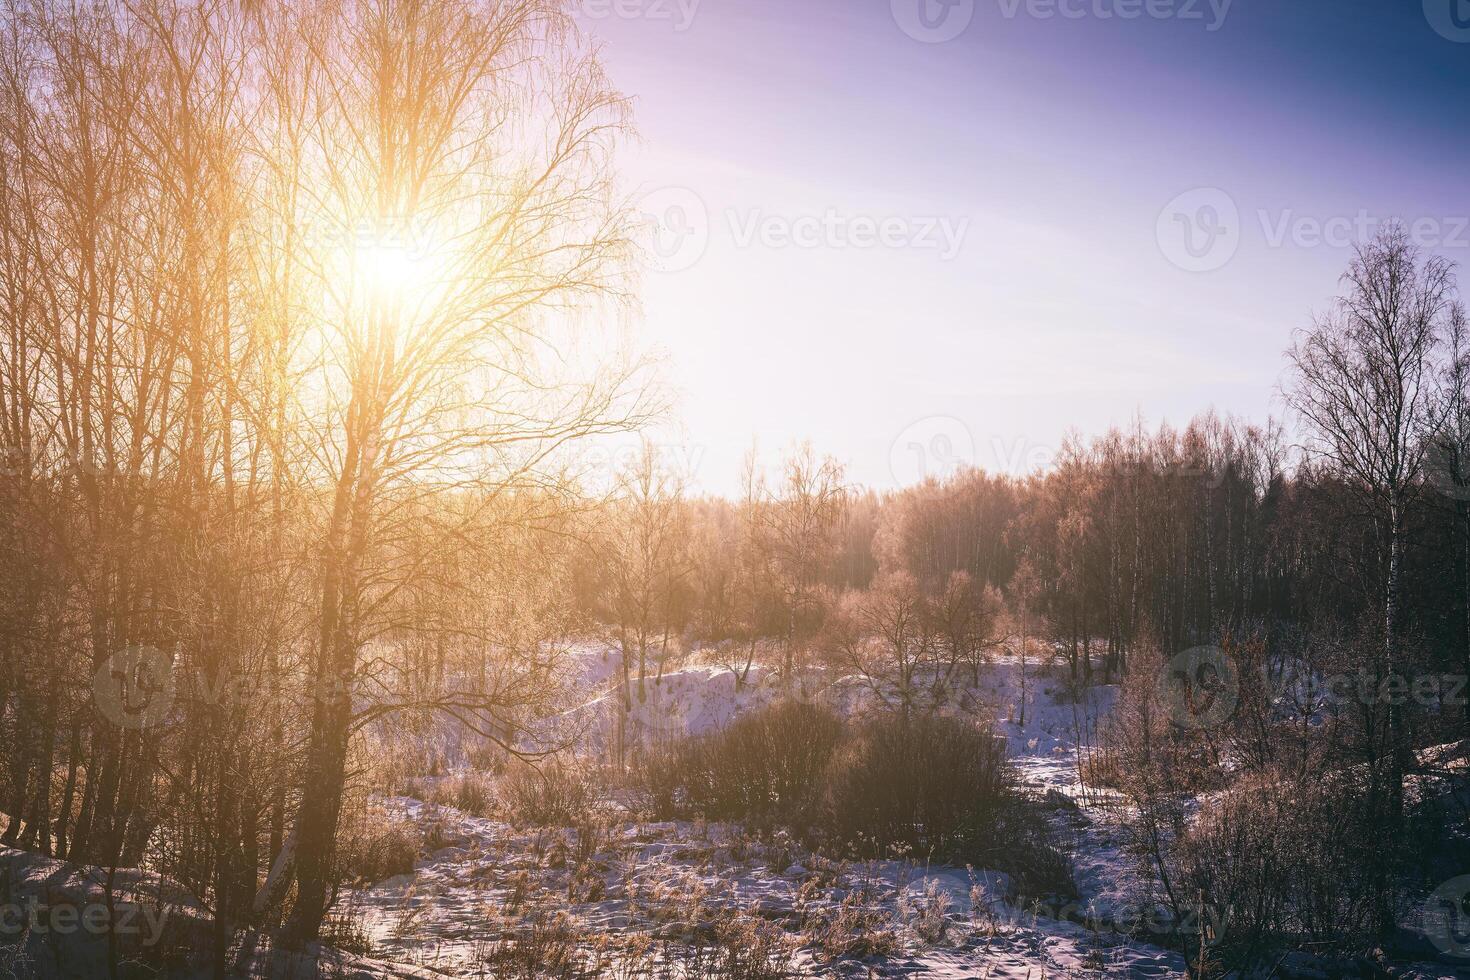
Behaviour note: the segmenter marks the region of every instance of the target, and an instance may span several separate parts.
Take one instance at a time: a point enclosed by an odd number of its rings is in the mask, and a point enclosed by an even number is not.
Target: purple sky
[[[732,492],[741,457],[754,437],[768,460],[801,438],[845,461],[852,481],[887,488],[960,459],[1013,472],[1045,465],[1068,427],[1096,433],[1141,413],[1150,425],[1211,408],[1260,420],[1281,409],[1273,395],[1291,333],[1332,297],[1355,237],[1393,215],[1415,222],[1425,244],[1464,263],[1470,245],[1470,0],[815,0],[583,0],[581,22],[599,38],[615,82],[635,97],[641,142],[623,158],[630,193],[648,194],[648,212],[667,225],[653,243],[664,252],[644,283],[638,329],[645,344],[664,353],[677,411],[662,433],[705,491]]]

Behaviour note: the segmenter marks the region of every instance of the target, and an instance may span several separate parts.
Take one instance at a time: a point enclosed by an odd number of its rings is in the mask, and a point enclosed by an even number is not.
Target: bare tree
[[[1009,588],[1011,600],[1017,611],[1020,626],[1018,647],[1021,696],[1019,723],[1024,728],[1028,695],[1028,667],[1031,618],[1035,602],[1040,593],[1041,585],[1034,565],[1024,557],[1012,577]]]
[[[813,630],[813,618],[822,608],[816,597],[819,575],[832,555],[836,531],[847,497],[841,466],[830,457],[819,459],[809,443],[796,448],[785,460],[780,490],[762,511],[767,545],[781,590],[787,619],[782,676],[790,685],[800,649]]]
[[[925,598],[913,576],[906,572],[892,572],[882,575],[869,589],[844,594],[824,632],[824,646],[831,661],[840,669],[860,680],[880,705],[898,711],[905,719],[917,710],[927,710],[934,705],[926,699],[925,679],[938,667],[938,640]]]
[[[329,900],[333,850],[361,659],[400,592],[419,580],[437,557],[431,550],[394,548],[400,521],[426,513],[424,503],[453,490],[474,504],[434,531],[447,544],[471,530],[488,502],[533,488],[554,496],[544,465],[569,440],[624,428],[642,417],[642,404],[622,401],[633,366],[568,376],[574,323],[561,312],[619,292],[628,217],[611,202],[608,157],[628,111],[558,4],[537,0],[502,3],[359,2],[293,10],[277,32],[302,39],[301,55],[310,67],[303,169],[293,186],[309,224],[300,301],[315,341],[292,368],[313,482],[328,489],[320,498],[317,630],[309,675],[314,699],[294,842],[297,892],[288,937],[297,941],[315,935]]]
[[[645,703],[650,660],[661,676],[670,654],[670,640],[675,628],[676,609],[690,573],[688,529],[682,477],[663,463],[655,446],[645,440],[636,459],[618,474],[618,496],[610,507],[598,557],[606,570],[604,602],[606,613],[617,632],[621,654],[620,725],[624,725],[635,701]]]
[[[1381,679],[1396,677],[1401,669],[1403,546],[1409,498],[1423,468],[1427,434],[1439,430],[1443,406],[1436,392],[1435,355],[1452,305],[1455,283],[1452,264],[1438,256],[1423,258],[1402,225],[1391,225],[1371,242],[1360,246],[1344,278],[1346,290],[1334,309],[1301,334],[1288,354],[1292,380],[1284,395],[1306,425],[1308,454],[1330,463],[1376,524],[1382,656],[1377,668]],[[1402,708],[1389,705],[1387,794],[1394,820],[1401,809],[1407,745]],[[1394,926],[1386,880],[1380,890],[1380,929],[1390,931]]]
[[[951,573],[942,592],[929,602],[929,613],[940,649],[942,669],[935,674],[936,695],[949,692],[956,684],[956,676],[961,668],[968,668],[973,685],[978,685],[980,669],[988,652],[997,648],[1004,642],[1002,627],[1002,603],[999,593],[992,587],[978,588],[968,572],[962,570]]]
[[[1470,675],[1470,327],[1463,305],[1457,302],[1450,309],[1444,334],[1444,353],[1438,387],[1441,399],[1438,428],[1428,434],[1428,483],[1447,498],[1454,516],[1453,555],[1458,607],[1455,625],[1456,642],[1466,673]]]
[[[742,469],[741,497],[735,505],[733,525],[724,543],[729,552],[719,599],[718,627],[709,631],[715,640],[718,662],[734,674],[737,693],[747,684],[761,644],[776,633],[779,601],[775,588],[769,537],[765,530],[766,494],[753,447],[745,456]]]

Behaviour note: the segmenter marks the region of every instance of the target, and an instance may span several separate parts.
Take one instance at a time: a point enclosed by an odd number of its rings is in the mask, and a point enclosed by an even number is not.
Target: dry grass
[[[521,762],[511,763],[498,780],[499,816],[517,826],[572,827],[593,810],[599,800],[598,783],[593,774],[572,762],[557,760],[548,760],[536,766]]]

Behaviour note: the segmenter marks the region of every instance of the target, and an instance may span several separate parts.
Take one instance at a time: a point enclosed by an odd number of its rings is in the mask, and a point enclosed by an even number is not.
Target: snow
[[[0,975],[42,980],[108,976],[108,933],[116,935],[120,958],[140,969],[183,980],[213,976],[209,956],[212,927],[201,905],[178,883],[134,869],[118,869],[113,876],[111,902],[107,893],[107,870],[97,867],[74,864],[15,849],[0,847]],[[298,954],[270,950],[255,936],[247,934],[231,958],[231,976],[285,978],[330,975],[350,980],[430,980],[432,974],[404,965],[353,956],[314,944]]]
[[[1023,705],[1021,664],[1007,660],[983,666],[964,699],[991,714],[1022,786],[1042,800],[1056,835],[1067,843],[1079,898],[1064,908],[1020,907],[1009,876],[997,871],[904,861],[832,861],[781,835],[760,839],[738,825],[679,822],[637,822],[610,805],[570,828],[520,828],[407,796],[377,799],[392,818],[412,821],[434,848],[407,873],[344,894],[343,904],[368,932],[375,958],[365,959],[318,948],[297,957],[273,952],[240,952],[238,968],[249,976],[313,976],[326,960],[333,974],[363,979],[486,975],[488,961],[533,922],[564,915],[586,943],[606,943],[614,960],[643,936],[667,950],[708,936],[714,921],[749,915],[780,926],[796,946],[795,962],[805,976],[1027,979],[1084,976],[1171,977],[1185,973],[1180,954],[1135,937],[1149,935],[1137,898],[1145,893],[1138,866],[1124,846],[1118,799],[1080,785],[1078,762],[1118,696],[1117,688],[1097,685],[1073,700],[1056,678],[1029,664]],[[716,731],[744,712],[787,695],[773,672],[757,665],[742,686],[728,668],[695,665],[649,680],[630,713],[634,737],[650,739]],[[581,752],[605,753],[614,738],[621,670],[616,654],[585,647],[574,665],[576,706],[550,720],[543,733],[548,740],[576,736]],[[103,872],[0,848],[0,882],[8,883],[7,901],[99,902]],[[31,931],[19,940],[0,934],[0,976],[17,963],[38,977],[102,974],[106,943],[87,935],[64,941]],[[119,899],[168,908],[167,942],[197,951],[207,947],[207,917],[180,886],[134,871],[119,871],[114,888]],[[804,678],[804,691],[847,712],[871,708],[871,696],[858,681],[814,671]],[[882,953],[844,956],[831,937],[851,935],[851,922],[826,934],[823,925],[854,916]],[[1467,768],[1466,743],[1421,751],[1421,766],[1444,773]],[[1420,978],[1449,974],[1421,964],[1401,974]],[[1304,959],[1282,965],[1305,977],[1315,967]]]
[[[623,821],[605,828],[581,876],[573,864],[581,829],[525,829],[403,797],[383,801],[405,819],[435,825],[440,838],[453,842],[418,863],[415,871],[351,895],[381,956],[457,975],[476,975],[496,941],[513,933],[516,916],[502,914],[523,896],[552,896],[552,905],[586,931],[606,935],[681,936],[692,927],[689,917],[727,915],[751,909],[800,936],[855,894],[865,895],[872,912],[896,937],[892,954],[874,960],[832,959],[808,937],[797,958],[810,975],[1035,978],[1088,974],[1139,977],[1182,976],[1183,960],[1177,953],[1068,919],[1118,915],[1137,876],[1105,814],[1058,806],[1053,818],[1078,849],[1076,869],[1081,899],[1073,909],[1026,909],[1010,904],[1010,879],[999,872],[897,861],[831,862],[785,841],[760,841],[733,826]],[[995,714],[1012,763],[1031,790],[1079,799],[1077,739],[1091,732],[1117,696],[1113,688],[1092,688],[1078,704],[1068,703],[1033,664],[1028,668],[1025,725],[1020,725],[1021,665],[1010,661],[986,665],[968,696]],[[629,727],[644,738],[707,733],[785,693],[772,672],[757,665],[740,689],[728,668],[693,666],[647,680],[641,700],[635,690]],[[612,743],[620,668],[615,654],[589,654],[579,686],[588,699],[552,722],[550,732],[579,732],[583,749],[596,753]],[[815,672],[806,679],[809,693],[851,711],[870,705],[860,683]],[[923,939],[915,931],[920,910],[940,892],[949,901],[943,938]]]

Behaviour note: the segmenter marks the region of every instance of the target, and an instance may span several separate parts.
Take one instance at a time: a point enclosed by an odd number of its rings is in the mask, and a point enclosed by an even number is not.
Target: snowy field
[[[793,964],[803,975],[1032,978],[1080,975],[1150,977],[1183,975],[1180,955],[1119,934],[1106,924],[1125,916],[1136,876],[1103,810],[1075,803],[1084,797],[1078,778],[1078,735],[1092,732],[1116,692],[1099,686],[1082,705],[1059,701],[1045,678],[1029,677],[1025,725],[1020,724],[1020,668],[1013,662],[986,665],[967,696],[996,714],[1014,767],[1029,790],[1056,801],[1049,811],[1063,840],[1074,850],[1079,901],[1056,909],[1015,904],[1004,873],[902,860],[837,862],[807,853],[788,840],[756,839],[735,826],[681,822],[645,823],[616,818],[572,829],[523,829],[403,796],[382,801],[396,814],[432,828],[435,848],[413,872],[353,893],[348,900],[363,917],[378,955],[455,976],[490,976],[503,938],[562,914],[579,930],[603,936],[614,950],[633,936],[674,943],[690,940],[728,916],[755,916],[791,936]],[[636,720],[666,733],[697,734],[720,728],[741,712],[779,696],[774,677],[757,667],[738,695],[733,673],[716,667],[683,669],[647,685],[647,700],[634,705]],[[592,655],[583,684],[589,699],[560,722],[597,750],[607,747],[613,695],[601,692],[617,668],[612,659]],[[861,945],[821,940],[838,920],[864,923],[880,953],[863,957]],[[858,685],[839,681],[821,693],[824,700],[855,706],[864,697]]]
[[[452,976],[520,976],[506,966],[516,941],[565,929],[567,936],[597,936],[596,961],[612,976],[693,976],[671,952],[707,938],[724,922],[755,920],[781,938],[779,961],[798,975],[848,977],[1027,978],[1086,976],[1137,977],[1184,976],[1180,954],[1146,941],[1151,925],[1136,860],[1127,853],[1115,799],[1080,785],[1078,763],[1116,697],[1116,688],[1096,685],[1077,704],[1032,664],[1026,686],[1025,724],[1021,724],[1021,670],[1014,660],[985,665],[964,699],[994,716],[1023,787],[1048,803],[1046,815],[1071,858],[1078,899],[1056,908],[1017,901],[1007,875],[992,870],[929,864],[913,860],[833,861],[811,854],[785,838],[758,838],[733,825],[631,820],[614,808],[576,828],[520,828],[405,796],[383,800],[384,806],[430,830],[436,846],[413,871],[351,894],[348,900],[365,924],[377,956]],[[707,733],[781,694],[773,674],[756,667],[739,691],[729,669],[694,667],[665,675],[632,708],[635,725],[672,736]],[[587,700],[558,720],[559,731],[594,752],[605,751],[612,740],[616,660],[591,653],[581,686]],[[865,703],[864,690],[850,679],[814,679],[807,693],[851,711]],[[1333,975],[1303,956],[1277,964],[1277,977]],[[1406,977],[1452,976],[1446,969],[1427,965],[1398,973]]]
[[[686,955],[718,938],[748,945],[776,967],[768,976],[997,978],[1184,976],[1180,954],[1147,941],[1150,931],[1173,928],[1140,915],[1146,890],[1119,823],[1120,803],[1108,793],[1082,787],[1078,767],[1118,692],[1109,686],[1092,687],[1079,704],[1033,665],[1028,672],[1023,725],[1021,670],[1013,660],[983,666],[963,699],[992,716],[1022,787],[1037,799],[1070,861],[1078,898],[1052,906],[1019,900],[1010,876],[996,870],[933,864],[913,859],[844,861],[813,854],[783,834],[757,835],[735,824],[640,821],[617,798],[603,799],[569,827],[521,827],[408,795],[376,797],[374,804],[388,820],[412,822],[424,846],[412,872],[343,893],[341,905],[366,942],[365,956],[322,951],[242,960],[256,976],[433,977],[693,977],[718,975]],[[739,691],[728,669],[692,667],[650,682],[633,712],[637,724],[661,736],[707,733],[782,695],[773,675],[757,667]],[[611,745],[616,661],[584,651],[585,669],[576,690],[578,705],[553,721],[552,733],[596,755]],[[96,903],[99,874],[16,851],[0,850],[0,867],[13,893]],[[121,880],[123,899],[167,904],[193,935],[204,936],[204,913],[182,895],[163,895],[135,872]],[[866,702],[861,684],[812,677],[808,694],[851,711]],[[74,967],[36,976],[80,976],[105,962],[100,944],[69,953]],[[1276,977],[1329,977],[1333,974],[1303,958],[1277,964]],[[532,945],[563,967],[524,963],[516,949]],[[1394,974],[1405,977],[1452,976],[1446,969],[1426,965]],[[423,779],[425,785],[454,780],[462,773]]]

